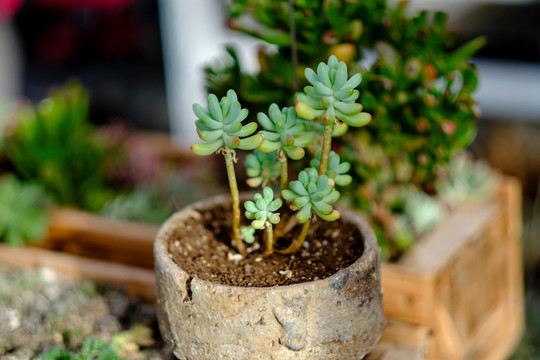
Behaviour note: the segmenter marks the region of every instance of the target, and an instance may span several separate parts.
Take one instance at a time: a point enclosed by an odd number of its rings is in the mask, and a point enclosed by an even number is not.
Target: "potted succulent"
[[[331,151],[332,136],[344,135],[349,126],[358,127],[370,122],[371,115],[362,111],[362,105],[356,102],[361,75],[349,77],[346,64],[332,55],[326,63],[320,63],[315,71],[307,68],[305,75],[310,84],[297,98],[296,107],[280,109],[276,104],[270,105],[268,113],[258,113],[256,122],[243,123],[249,112],[239,104],[235,91],[231,90],[220,100],[213,94],[208,95],[208,109],[196,104],[192,107],[198,118],[196,124],[203,143],[193,144],[192,149],[197,155],[224,154],[231,195],[214,198],[190,206],[172,216],[161,228],[154,245],[160,329],[177,357],[183,359],[215,359],[219,358],[250,359],[360,359],[375,347],[385,322],[382,312],[379,269],[380,253],[373,233],[367,224],[355,214],[332,207],[341,194],[335,188],[350,183],[349,164],[341,162],[338,155]],[[246,159],[250,185],[264,185],[262,194],[239,194],[235,166],[235,149],[257,151]],[[315,143],[319,137],[321,148],[318,157],[293,181],[289,181],[289,160],[303,159],[307,145]],[[271,183],[278,177],[279,196],[275,195]],[[242,200],[249,226],[242,226]]]

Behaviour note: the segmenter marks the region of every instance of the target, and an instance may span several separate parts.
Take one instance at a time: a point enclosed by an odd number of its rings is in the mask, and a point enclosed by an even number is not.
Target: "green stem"
[[[243,244],[240,228],[240,212],[239,195],[235,171],[234,166],[234,156],[230,150],[226,149],[224,153],[229,184],[231,194],[232,204],[233,217],[232,221],[233,237],[233,243],[237,250],[245,257],[247,253],[244,242]]]
[[[281,162],[281,170],[280,187],[281,191],[282,191],[288,187],[288,160],[285,154],[283,154],[283,159]]]
[[[319,176],[325,174],[326,174],[328,166],[329,156],[331,150],[332,136],[333,131],[334,127],[334,123],[325,126],[323,142],[323,148],[322,146],[320,165],[318,170]]]
[[[271,223],[268,223],[266,229],[266,236],[267,234],[266,241],[266,248],[264,254],[263,252],[263,256],[267,256],[272,254],[273,252],[274,237],[273,236],[273,227]]]
[[[311,223],[310,219],[303,224],[303,226],[301,232],[298,237],[293,242],[289,247],[281,251],[278,251],[282,254],[290,254],[294,253],[300,249],[308,233]]]

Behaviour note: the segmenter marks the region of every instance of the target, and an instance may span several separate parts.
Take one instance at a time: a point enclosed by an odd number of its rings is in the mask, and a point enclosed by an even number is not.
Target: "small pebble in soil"
[[[293,274],[291,270],[289,269],[285,270],[282,270],[278,271],[279,274],[285,276],[285,277],[290,279],[291,277],[292,279]]]
[[[233,261],[233,262],[237,263],[243,260],[243,256],[240,254],[236,254],[229,252],[227,254],[227,258],[229,261]]]

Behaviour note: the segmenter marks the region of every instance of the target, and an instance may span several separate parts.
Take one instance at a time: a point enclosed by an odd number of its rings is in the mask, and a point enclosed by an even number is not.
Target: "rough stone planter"
[[[168,248],[168,242],[178,229],[188,226],[202,226],[201,213],[230,201],[227,196],[221,196],[190,206],[172,216],[159,231],[154,246],[158,300],[158,318],[162,335],[173,348],[178,359],[234,359],[238,360],[251,359],[341,359],[361,359],[374,348],[378,341],[385,323],[381,305],[379,249],[374,234],[368,225],[358,217],[346,211],[342,211],[342,220],[357,225],[362,237],[364,252],[352,265],[324,279],[291,285],[270,287],[244,287],[223,285],[200,279],[187,273],[171,260]]]

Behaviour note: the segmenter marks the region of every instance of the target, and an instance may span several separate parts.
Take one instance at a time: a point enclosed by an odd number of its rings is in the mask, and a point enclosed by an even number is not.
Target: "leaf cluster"
[[[37,242],[43,239],[46,234],[48,227],[48,212],[50,204],[45,194],[38,186],[31,184],[24,184],[11,175],[4,175],[0,180],[0,240],[10,245],[19,246],[23,245],[27,242]]]
[[[23,106],[17,114],[16,127],[6,142],[6,153],[17,174],[21,179],[38,183],[54,202],[64,205],[71,205],[93,211],[97,210],[113,195],[107,188],[107,178],[104,163],[107,147],[96,136],[95,130],[87,120],[88,114],[88,95],[77,80],[71,80],[62,88],[52,90],[47,98],[42,101],[35,107],[28,105]]]
[[[296,218],[299,223],[304,223],[310,219],[312,211],[325,221],[336,221],[340,216],[339,212],[330,205],[339,199],[340,194],[331,183],[327,175],[323,175],[319,176],[316,168],[310,168],[300,172],[297,181],[292,181],[287,189],[282,192],[283,197],[291,203],[291,208],[298,211]]]
[[[267,222],[274,224],[278,224],[280,221],[280,216],[276,212],[282,205],[282,199],[274,199],[274,191],[269,187],[265,187],[263,190],[263,195],[258,193],[254,195],[254,201],[247,201],[243,204],[246,210],[245,215],[247,219],[252,220],[251,225],[254,229],[262,229],[266,226]]]
[[[193,110],[198,118],[196,125],[199,136],[206,143],[197,143],[192,145],[192,151],[199,155],[209,155],[220,149],[226,148],[231,149],[251,150],[256,148],[263,142],[264,138],[260,133],[252,135],[257,129],[257,125],[254,121],[244,125],[242,121],[246,119],[248,114],[248,109],[242,109],[236,94],[233,90],[229,90],[226,96],[219,101],[214,94],[208,94],[208,111],[198,104],[193,104]]]

